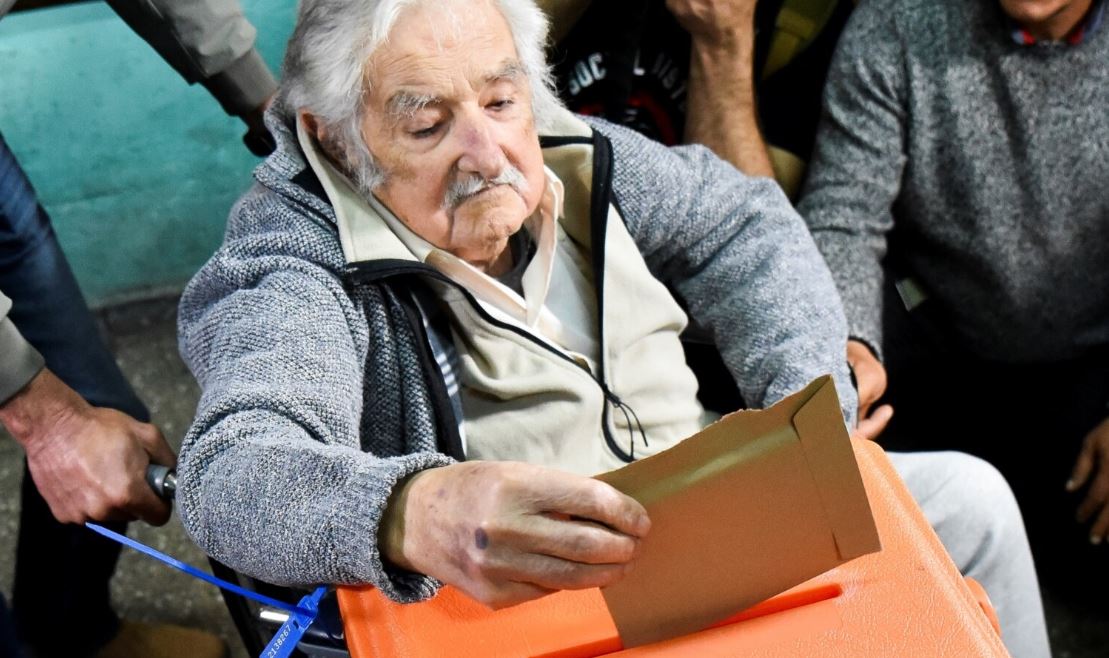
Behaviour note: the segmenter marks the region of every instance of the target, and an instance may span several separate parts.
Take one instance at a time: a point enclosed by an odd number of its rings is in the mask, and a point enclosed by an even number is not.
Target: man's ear
[[[326,144],[326,130],[313,114],[303,109],[298,111],[298,118],[303,124],[307,131],[316,138],[317,143],[322,144]]]

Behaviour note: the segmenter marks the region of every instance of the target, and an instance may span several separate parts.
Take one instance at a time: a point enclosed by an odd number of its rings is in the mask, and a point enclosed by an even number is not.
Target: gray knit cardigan
[[[403,306],[411,281],[356,282],[345,265],[332,210],[287,126],[273,110],[268,120],[280,146],[255,172],[257,182],[232,209],[223,245],[186,288],[179,310],[180,351],[203,389],[196,417],[180,454],[178,508],[187,532],[213,557],[245,573],[278,584],[371,583],[396,600],[413,601],[432,595],[436,581],[384,565],[377,547],[378,526],[393,484],[414,471],[451,463],[437,440],[445,420],[435,414],[428,394],[434,373],[417,357],[419,337]],[[824,373],[833,373],[848,419],[857,403],[844,360],[846,324],[832,279],[802,221],[772,180],[747,178],[702,147],[665,148],[625,129],[595,120],[592,127],[611,142],[613,195],[652,272],[684,300],[691,316],[714,337],[745,399],[755,407],[773,403]]]

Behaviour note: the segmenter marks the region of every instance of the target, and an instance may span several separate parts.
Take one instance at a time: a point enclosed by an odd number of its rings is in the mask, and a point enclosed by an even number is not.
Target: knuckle
[[[469,562],[476,573],[483,574],[494,569],[494,565],[493,561],[489,556],[487,552],[478,550],[479,551],[471,551]]]
[[[584,533],[579,533],[569,537],[567,540],[569,551],[574,555],[580,557],[591,556],[598,552],[598,543],[590,534]]]
[[[562,589],[577,589],[591,586],[597,579],[604,569],[600,568],[590,569],[584,566],[569,566],[557,575],[557,580]]]
[[[620,518],[630,513],[632,510],[625,509],[625,502],[620,494],[614,489],[597,481],[595,484],[591,484],[591,489],[590,494],[593,498],[598,509],[605,518],[610,519]]]
[[[126,494],[114,494],[108,498],[107,503],[112,513],[125,512],[129,510],[132,507],[133,503],[132,499]]]
[[[607,568],[599,571],[595,576],[594,581],[587,586],[604,587],[615,583],[622,579],[624,573],[623,569],[615,568]]]
[[[55,518],[62,523],[82,523],[84,515],[77,510],[73,510],[66,506],[58,507],[51,505],[51,511]]]
[[[103,499],[97,499],[89,504],[84,513],[89,519],[100,520],[107,519],[112,514],[113,510],[112,506]]]
[[[123,510],[129,507],[133,501],[129,488],[122,485],[116,485],[105,491],[104,499],[106,504],[114,510]]]
[[[505,528],[497,519],[491,518],[483,518],[476,523],[473,530],[468,539],[471,546],[479,550],[479,552],[484,552],[493,545],[502,543],[506,538],[511,536],[512,532],[511,528]]]
[[[628,525],[634,529],[634,534],[639,537],[644,537],[650,532],[652,525],[651,519],[645,510],[637,503],[628,513],[626,518]]]
[[[567,574],[567,587],[576,589],[594,587],[601,587],[612,584],[618,581],[622,572],[622,568],[605,565],[588,568],[578,568]]]
[[[463,569],[469,577],[473,578],[484,579],[496,571],[498,567],[498,563],[488,550],[483,550],[476,547],[471,547],[465,553],[465,558],[463,561]]]
[[[491,500],[498,501],[503,501],[510,497],[513,486],[511,479],[511,474],[499,473],[486,484],[486,491]]]
[[[639,542],[628,538],[622,538],[614,543],[614,552],[615,561],[620,562],[627,562],[632,560],[638,552]]]

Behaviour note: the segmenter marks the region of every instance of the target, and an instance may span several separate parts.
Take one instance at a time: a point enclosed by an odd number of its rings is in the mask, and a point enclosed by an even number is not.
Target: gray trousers
[[[974,578],[986,589],[1000,621],[1003,642],[1014,658],[1043,658],[1051,655],[1041,597],[1035,569],[1021,513],[1009,485],[998,471],[984,460],[960,452],[929,452],[907,453],[889,452],[889,457],[962,574]]]

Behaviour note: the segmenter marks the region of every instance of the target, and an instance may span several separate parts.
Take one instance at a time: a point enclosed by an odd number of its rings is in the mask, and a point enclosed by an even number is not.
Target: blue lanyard
[[[263,651],[260,658],[288,658],[301,638],[318,616],[319,601],[328,591],[327,586],[321,586],[302,598],[296,606],[258,593],[218,578],[130,538],[94,523],[86,523],[86,527],[106,537],[164,563],[180,571],[214,585],[266,605],[289,612],[289,618],[278,630],[273,638]]]

